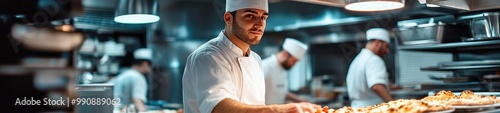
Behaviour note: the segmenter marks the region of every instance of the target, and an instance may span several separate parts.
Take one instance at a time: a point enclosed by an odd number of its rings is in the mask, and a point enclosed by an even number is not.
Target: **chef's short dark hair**
[[[384,42],[386,41],[375,39],[371,39],[367,41],[369,43],[377,41],[381,41]]]
[[[150,65],[153,63],[149,60],[145,59],[134,59],[134,62],[133,60],[132,65],[138,65],[136,66],[141,65],[142,65],[143,62],[146,62]]]
[[[236,11],[233,11],[229,13],[232,15],[233,19],[234,22],[235,20]]]

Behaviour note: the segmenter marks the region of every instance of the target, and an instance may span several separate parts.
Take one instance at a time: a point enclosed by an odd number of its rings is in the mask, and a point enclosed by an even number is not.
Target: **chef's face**
[[[288,70],[292,68],[298,60],[296,57],[294,57],[287,53],[287,57],[285,61],[281,63],[282,67],[286,70]]]
[[[387,42],[383,41],[381,41],[379,40],[380,45],[378,53],[381,57],[383,57],[389,53],[390,52],[389,48],[389,44]]]
[[[266,25],[266,21],[268,16],[268,13],[263,10],[255,9],[243,9],[241,10],[237,10],[233,16],[232,29],[232,33],[236,35],[239,39],[250,45],[255,45],[259,43],[264,31]]]
[[[148,61],[144,61],[141,66],[144,71],[144,73],[142,74],[148,75],[152,73],[152,63]]]

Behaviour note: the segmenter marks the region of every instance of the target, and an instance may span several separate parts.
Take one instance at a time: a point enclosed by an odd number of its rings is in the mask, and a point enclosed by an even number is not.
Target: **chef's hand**
[[[281,105],[273,105],[272,110],[273,113],[304,113],[306,112],[313,113],[315,109],[320,109],[320,106],[318,105],[313,104],[306,102],[302,102],[300,103],[293,103]]]
[[[183,109],[181,109],[183,108],[179,109],[175,112],[178,113],[183,113]]]

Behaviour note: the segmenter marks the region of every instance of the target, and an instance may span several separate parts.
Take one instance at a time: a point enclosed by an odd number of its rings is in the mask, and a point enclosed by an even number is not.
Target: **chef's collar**
[[[363,47],[362,52],[364,51],[371,55],[372,55],[379,56],[377,55],[372,51],[368,49],[364,48]]]
[[[250,47],[249,49],[246,54],[247,55],[243,55],[243,51],[237,46],[228,39],[228,38],[224,33],[225,31],[223,30],[220,32],[218,37],[221,38],[222,38],[222,40],[223,44],[227,46],[228,48],[239,56],[243,56],[247,57],[251,55],[250,53],[251,53]]]

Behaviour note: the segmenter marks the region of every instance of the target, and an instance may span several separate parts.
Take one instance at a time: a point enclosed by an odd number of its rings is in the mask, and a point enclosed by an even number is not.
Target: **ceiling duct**
[[[324,5],[338,7],[344,7],[346,5],[345,0],[294,0],[292,1],[302,2],[315,4]]]
[[[469,11],[475,11],[484,10],[495,9],[500,8],[500,2],[497,0],[420,0],[418,1],[422,4],[431,4],[440,6],[445,8],[449,8],[462,10]]]

